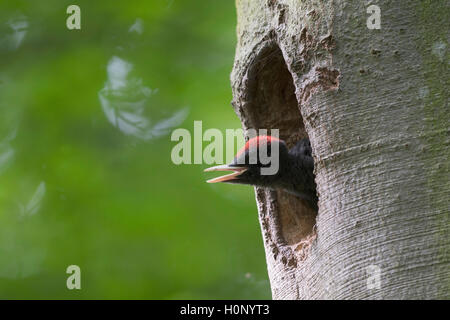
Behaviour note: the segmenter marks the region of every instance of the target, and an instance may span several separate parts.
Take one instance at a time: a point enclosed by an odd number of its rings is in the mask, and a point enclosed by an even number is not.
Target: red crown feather
[[[272,142],[273,141],[280,141],[280,139],[270,136],[259,136],[252,138],[246,142],[246,144],[240,149],[236,155],[236,157],[238,157],[244,153],[246,151],[251,148],[254,148],[260,145],[265,143],[268,144]]]

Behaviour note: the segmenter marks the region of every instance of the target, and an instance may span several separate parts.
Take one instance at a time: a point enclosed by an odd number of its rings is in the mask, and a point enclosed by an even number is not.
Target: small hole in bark
[[[290,149],[299,140],[307,136],[295,92],[295,88],[292,76],[286,64],[281,50],[275,43],[263,49],[249,69],[247,87],[244,104],[248,121],[247,128],[264,129],[279,129],[281,139],[285,141]],[[297,251],[304,252],[314,239],[316,218],[317,213],[302,200],[295,196],[280,190],[273,192],[259,192],[259,201],[269,202],[274,201],[273,211],[277,217],[280,231],[277,237]]]

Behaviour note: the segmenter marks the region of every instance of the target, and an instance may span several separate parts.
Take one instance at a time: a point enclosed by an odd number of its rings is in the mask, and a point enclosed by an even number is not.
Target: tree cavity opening
[[[296,98],[294,81],[283,57],[282,50],[273,43],[264,47],[250,66],[248,70],[247,79],[242,110],[245,114],[247,120],[245,124],[246,128],[265,129],[279,129],[280,138],[284,140],[290,149],[301,138],[308,137],[300,110],[300,106]],[[264,228],[271,229],[269,233],[280,244],[291,246],[297,252],[304,252],[315,237],[316,212],[309,207],[304,201],[295,196],[281,190],[274,192],[257,188],[257,196],[259,204],[264,210],[272,212],[272,218],[266,217],[266,221],[262,221]],[[266,224],[275,224],[275,227],[265,225]]]

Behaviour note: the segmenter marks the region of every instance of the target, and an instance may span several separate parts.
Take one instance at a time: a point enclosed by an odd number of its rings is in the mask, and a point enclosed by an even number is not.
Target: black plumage
[[[316,189],[314,170],[314,161],[312,155],[312,151],[309,139],[305,138],[296,143],[294,147],[289,150],[289,161],[287,167],[287,173],[283,180],[285,181],[286,185],[284,189],[290,193],[294,194],[303,199],[307,200],[310,205],[317,211],[317,205],[318,199]]]

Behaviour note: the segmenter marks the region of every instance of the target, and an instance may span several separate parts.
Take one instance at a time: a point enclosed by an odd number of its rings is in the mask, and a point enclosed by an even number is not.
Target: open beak
[[[226,165],[218,165],[220,166],[216,166],[205,169],[204,172],[219,171],[233,171],[233,173],[223,176],[208,180],[207,183],[211,183],[226,182],[232,180],[236,180],[238,176],[244,172],[249,168],[245,167],[241,167]]]

